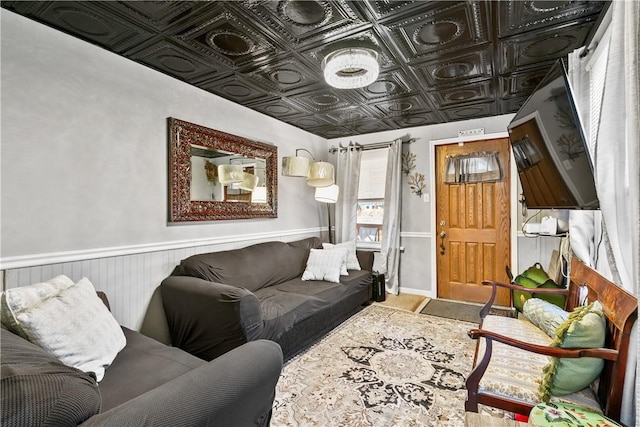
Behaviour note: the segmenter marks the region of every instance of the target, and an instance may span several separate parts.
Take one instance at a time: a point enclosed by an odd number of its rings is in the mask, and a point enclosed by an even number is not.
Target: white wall
[[[77,39],[2,9],[1,14],[1,120],[1,261],[39,254],[54,254],[167,243],[186,240],[270,232],[316,229],[322,224],[323,213],[303,180],[279,176],[278,219],[221,221],[208,223],[172,225],[167,223],[168,200],[167,153],[168,140],[167,117],[174,117],[233,134],[276,145],[279,157],[293,155],[296,148],[305,147],[322,159],[327,157],[324,139],[233,103]]]

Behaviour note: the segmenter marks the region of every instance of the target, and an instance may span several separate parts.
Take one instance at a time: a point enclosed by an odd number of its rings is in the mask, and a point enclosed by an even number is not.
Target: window
[[[356,226],[357,243],[359,247],[380,247],[381,235],[383,225],[385,189],[387,166],[388,148],[383,148],[363,151],[360,164],[360,174],[358,192],[358,202]]]

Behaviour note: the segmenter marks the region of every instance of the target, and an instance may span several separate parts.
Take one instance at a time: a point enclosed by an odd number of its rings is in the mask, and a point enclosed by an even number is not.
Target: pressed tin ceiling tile
[[[57,29],[200,88],[323,137],[331,138],[516,112],[554,60],[584,45],[598,18],[609,2],[595,1],[387,1],[240,0],[231,1],[1,1],[1,7]],[[351,90],[334,89],[323,81],[321,62],[333,48],[350,45],[369,47],[377,51],[381,70],[378,79],[367,87]]]

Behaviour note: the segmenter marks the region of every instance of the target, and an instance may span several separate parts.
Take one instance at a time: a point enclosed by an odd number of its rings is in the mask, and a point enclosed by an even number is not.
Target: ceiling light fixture
[[[343,48],[330,53],[323,59],[322,66],[326,82],[333,87],[340,89],[353,89],[367,86],[375,81],[379,75],[378,54],[374,50],[366,48]]]

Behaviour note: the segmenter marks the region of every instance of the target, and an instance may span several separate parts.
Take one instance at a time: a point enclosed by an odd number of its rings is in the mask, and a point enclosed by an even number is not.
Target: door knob
[[[443,240],[446,236],[446,233],[444,230],[440,232],[439,235]]]
[[[441,239],[440,250],[440,254],[443,255],[445,254],[445,249],[444,240],[447,234],[446,233],[443,229],[439,234],[439,236]]]

